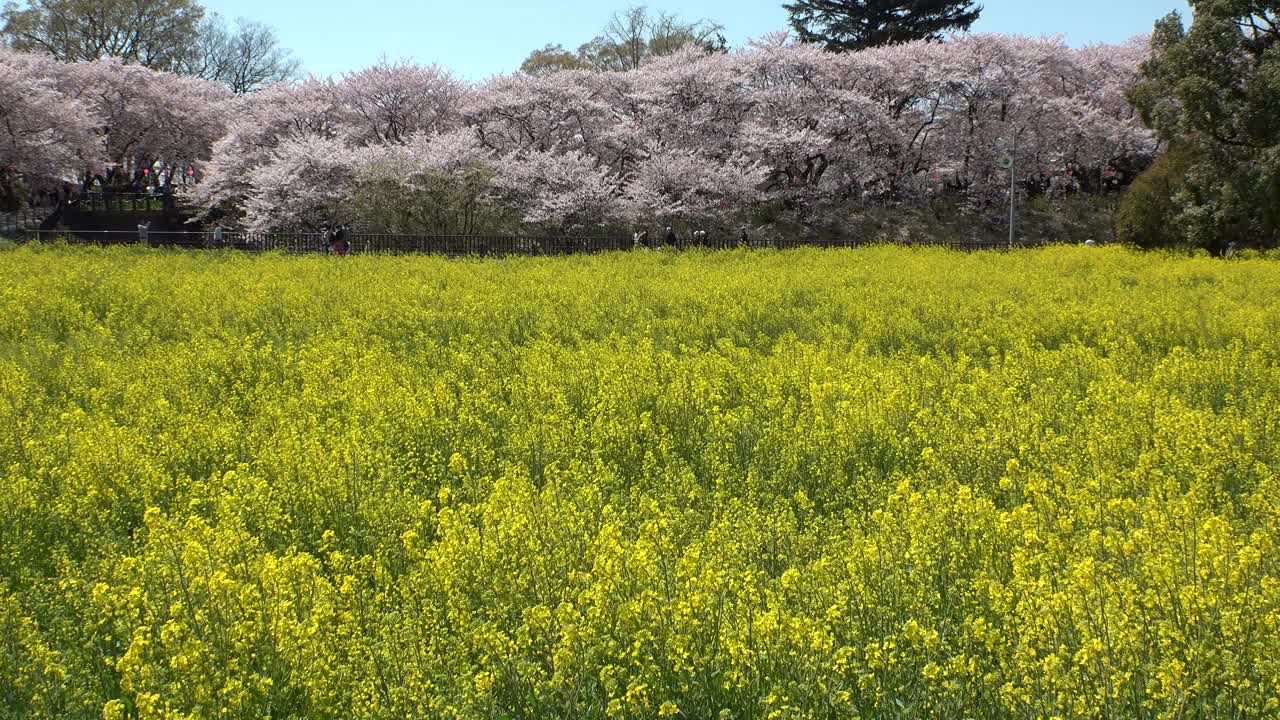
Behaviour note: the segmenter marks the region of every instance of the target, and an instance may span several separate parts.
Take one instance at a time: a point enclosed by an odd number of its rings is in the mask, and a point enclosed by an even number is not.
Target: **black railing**
[[[468,235],[433,234],[429,235],[378,234],[352,234],[347,241],[346,252],[357,254],[435,254],[455,256],[546,255],[589,253],[631,248],[631,240],[618,237],[598,236]],[[248,252],[333,253],[336,245],[322,233],[264,233],[199,231],[195,232],[177,231],[28,231],[19,235],[31,241],[63,241],[73,244],[126,245],[144,244],[149,246],[189,249],[232,249]]]
[[[57,208],[37,207],[35,208],[24,208],[20,210],[9,212],[0,212],[0,236],[7,237],[14,237],[29,231],[36,230]]]
[[[73,199],[70,204],[78,210],[85,213],[104,212],[142,212],[163,211],[173,196],[161,192],[144,193],[103,191],[82,193]]]
[[[653,243],[637,245],[631,237],[611,236],[481,235],[418,235],[359,233],[349,237],[346,252],[354,254],[431,254],[451,256],[526,256],[579,254],[638,249],[726,249],[736,247],[760,249],[788,249],[804,247],[842,248],[889,244],[881,240],[868,241],[836,238],[771,240],[754,239],[744,242],[736,236],[711,237],[679,241],[672,245]],[[336,249],[329,237],[320,233],[267,233],[195,231],[191,232],[147,231],[51,231],[28,230],[15,233],[21,238],[32,241],[64,241],[71,244],[132,245],[187,249],[232,249],[246,252],[333,253]],[[895,244],[972,251],[1009,249],[1008,242],[956,242],[912,242]],[[1015,247],[1036,247],[1047,243],[1020,241]]]

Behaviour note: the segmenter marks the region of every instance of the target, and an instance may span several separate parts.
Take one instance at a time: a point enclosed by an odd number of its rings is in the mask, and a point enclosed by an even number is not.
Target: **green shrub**
[[[1195,159],[1195,153],[1189,148],[1180,147],[1169,150],[1156,159],[1152,166],[1138,177],[1123,196],[1114,218],[1116,240],[1143,248],[1174,247],[1187,244],[1187,239],[1175,219],[1180,211],[1176,196],[1185,188],[1185,178]]]

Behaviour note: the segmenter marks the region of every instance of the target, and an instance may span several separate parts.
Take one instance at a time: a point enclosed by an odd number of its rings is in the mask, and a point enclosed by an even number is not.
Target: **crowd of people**
[[[672,226],[666,226],[661,243],[652,242],[648,230],[636,231],[633,235],[633,247],[637,249],[659,249],[663,247],[681,249],[688,247],[711,247],[711,237],[706,230],[698,229],[689,231],[687,238],[682,238]],[[751,242],[750,232],[746,226],[741,226],[737,232],[736,241],[738,246],[743,247],[749,246]]]

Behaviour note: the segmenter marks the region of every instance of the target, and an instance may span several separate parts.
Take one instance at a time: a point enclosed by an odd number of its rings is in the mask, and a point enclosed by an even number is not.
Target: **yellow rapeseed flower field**
[[[1268,260],[1216,261],[1092,247],[974,254],[884,247],[847,251],[648,253],[537,259],[337,258],[26,247],[0,251],[0,717],[177,720],[284,718],[1113,719],[1276,718],[1280,708],[1280,265]]]

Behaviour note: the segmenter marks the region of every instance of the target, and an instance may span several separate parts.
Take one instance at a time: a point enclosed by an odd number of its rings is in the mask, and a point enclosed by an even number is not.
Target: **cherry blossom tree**
[[[739,146],[741,129],[751,116],[756,101],[743,78],[743,57],[687,50],[646,65],[630,86],[614,101],[621,115],[628,121],[643,143],[690,148],[712,156],[733,154]]]
[[[494,186],[506,202],[520,213],[525,223],[560,228],[576,226],[581,227],[602,223],[611,213],[618,186],[618,179],[586,152],[577,149],[565,152],[530,150],[508,155],[498,166]]]
[[[1142,124],[1139,114],[1126,95],[1139,79],[1142,64],[1150,55],[1149,37],[1139,36],[1119,45],[1091,45],[1077,51],[1077,59],[1081,66],[1084,83],[1081,90],[1085,97],[1088,113],[1076,138],[1076,146],[1083,163],[1099,173],[1099,183],[1103,183],[1107,174],[1131,176],[1150,160],[1155,149],[1153,134]]]
[[[917,201],[946,192],[980,208],[1002,202],[1009,178],[997,162],[1003,150],[1016,148],[1017,178],[1025,189],[1078,186],[1081,174],[1090,177],[1152,151],[1155,142],[1125,98],[1148,51],[1142,42],[1071,49],[1059,39],[965,34],[941,43],[909,43],[837,55],[774,34],[733,53],[678,52],[627,72],[568,71],[497,78],[468,87],[437,67],[385,62],[335,80],[282,83],[237,99],[215,85],[106,60],[67,65],[9,52],[3,55],[6,168],[46,179],[79,173],[96,162],[132,173],[158,164],[199,166],[198,184],[188,198],[207,213],[240,218],[257,228],[346,217],[386,231],[491,229],[516,223],[563,227],[626,222],[718,223],[765,203],[806,223],[841,208]]]
[[[244,223],[250,231],[317,230],[322,227],[348,223],[353,219],[346,203],[352,193],[355,168],[370,161],[362,152],[351,148],[340,138],[311,135],[287,139],[270,151],[267,162],[255,170],[248,182],[248,190],[244,202]]]
[[[521,74],[496,78],[471,92],[464,109],[464,123],[475,130],[481,145],[499,153],[522,151],[548,152],[555,148],[565,152],[580,150],[602,157],[607,156],[606,131],[618,121],[614,105],[607,98],[608,83],[599,82],[598,75],[584,71],[572,71],[537,77]]]
[[[209,157],[213,142],[224,133],[223,110],[230,93],[218,84],[106,60],[65,64],[44,56],[2,51],[0,62],[6,77],[0,91],[7,96],[0,109],[7,121],[4,132],[9,136],[6,165],[32,178],[82,180],[88,175],[123,177],[126,183],[145,168],[162,167],[179,169]]]
[[[65,95],[58,86],[57,75],[58,63],[48,57],[0,49],[0,185],[7,196],[20,179],[30,188],[52,185],[80,177],[86,168],[104,162],[103,142],[97,131],[98,120],[86,102]]]
[[[220,83],[148,69],[138,65],[126,65],[117,60],[109,59],[59,66],[56,71],[63,94],[87,106],[99,123],[99,130],[105,143],[106,165],[128,180],[137,180],[143,170],[158,167],[181,169],[209,159],[213,144],[226,132],[225,111],[231,99],[231,92]]]
[[[202,173],[201,181],[191,193],[190,200],[206,212],[217,211],[233,215],[240,211],[250,194],[255,173],[267,165],[277,161],[277,151],[282,145],[295,141],[316,138],[331,140],[339,137],[344,124],[336,86],[330,81],[310,79],[297,84],[279,83],[252,95],[240,96],[226,104],[227,131],[213,146],[211,159]]]
[[[920,163],[920,155],[937,120],[937,109],[920,80],[922,64],[917,56],[892,49],[835,56],[812,47],[766,46],[745,59],[757,104],[750,125],[744,134],[746,150],[768,168],[768,195],[794,209],[818,208],[860,197],[867,192],[886,194],[899,185],[899,179],[915,171]]]
[[[415,133],[444,131],[457,127],[459,120],[457,107],[464,90],[461,83],[435,65],[421,66],[403,62],[391,63],[384,61],[369,68],[347,75],[337,89],[339,101],[348,112],[348,122],[352,125],[351,132],[360,144],[402,143]]]
[[[765,168],[743,156],[716,159],[692,149],[656,147],[651,153],[629,176],[622,202],[628,219],[641,223],[651,219],[665,222],[678,221],[689,223],[722,219],[733,214],[756,200],[765,177]]]
[[[351,199],[353,211],[368,229],[378,232],[398,233],[427,232],[450,234],[468,234],[482,230],[497,231],[502,221],[502,210],[495,204],[491,182],[496,172],[494,154],[479,144],[474,132],[469,129],[458,129],[443,133],[420,133],[410,136],[404,144],[369,148],[356,169],[355,184]]]
[[[275,87],[234,104],[227,133],[218,143],[196,201],[242,211],[271,204],[260,194],[278,186],[279,178],[313,177],[294,170],[319,144],[295,142],[315,138],[345,148],[353,171],[330,182],[352,193],[346,210],[383,229],[496,227],[510,221],[559,227],[652,222],[714,223],[766,203],[807,222],[839,208],[918,201],[947,192],[979,208],[1002,202],[1009,178],[998,162],[1002,150],[1016,148],[1018,180],[1029,190],[1047,178],[1070,178],[1152,150],[1153,136],[1140,126],[1124,96],[1145,53],[1140,43],[1072,49],[1060,40],[966,34],[942,43],[909,43],[836,56],[774,34],[731,54],[678,53],[625,73],[575,71],[501,77],[468,88],[436,68],[384,63],[334,83],[318,81]],[[276,182],[254,184],[256,174],[270,170]],[[467,208],[461,216],[448,210],[450,203]]]

